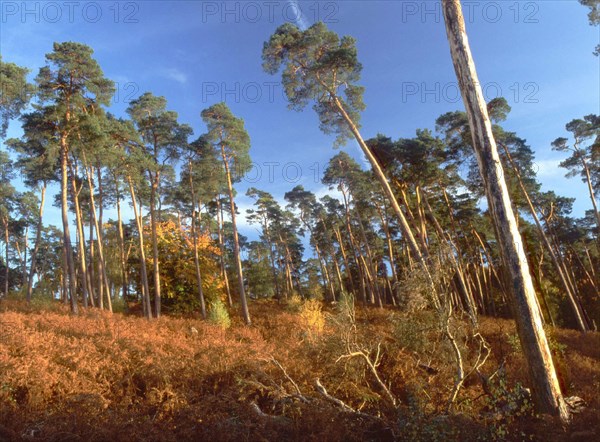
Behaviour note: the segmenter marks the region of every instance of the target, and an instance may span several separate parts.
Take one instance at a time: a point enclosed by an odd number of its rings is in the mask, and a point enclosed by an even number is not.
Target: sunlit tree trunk
[[[464,20],[459,0],[442,0],[444,17],[451,55],[468,117],[476,156],[495,224],[497,228],[500,249],[511,278],[512,287],[511,291],[515,320],[533,384],[533,395],[539,411],[557,415],[566,423],[570,421],[570,415],[562,395],[547,339],[542,324],[541,316],[520,234],[518,230],[495,141],[492,133],[492,129],[481,87],[477,76],[466,33]]]
[[[159,265],[158,239],[157,237],[157,221],[158,223],[156,204],[160,177],[159,176],[159,172],[155,172],[154,176],[151,175],[150,215],[153,264],[154,291],[155,299],[154,297],[155,314],[156,318],[160,317],[161,303],[160,270]]]
[[[4,294],[5,298],[8,294],[9,288],[9,274],[10,270],[9,265],[9,225],[7,216],[2,216],[2,222],[4,229],[5,253],[5,276],[4,274],[5,279]]]
[[[26,298],[29,303],[32,297],[33,287],[33,281],[36,270],[37,262],[37,257],[39,249],[40,244],[43,225],[43,216],[45,201],[47,186],[46,182],[42,183],[40,203],[38,215],[38,221],[36,234],[36,238],[33,251],[31,257],[31,261],[30,268],[27,281],[27,287]]]
[[[84,307],[88,307],[88,295],[92,296],[91,286],[88,286],[88,274],[86,261],[85,242],[85,237],[83,229],[83,219],[80,206],[79,194],[81,190],[81,186],[77,187],[75,166],[71,165],[71,185],[73,192],[73,199],[76,218],[76,222],[77,234],[79,238],[78,244],[79,254],[79,262],[80,274],[83,297],[83,303]],[[94,265],[92,261],[90,265]]]
[[[199,259],[197,234],[196,219],[196,199],[193,181],[192,166],[190,161],[189,166],[190,174],[189,181],[192,204],[191,231],[193,242],[194,256],[194,260],[197,284],[198,295],[203,319],[206,319],[206,307],[202,284],[202,278]]]
[[[334,230],[338,243],[340,247],[340,251],[342,255],[342,258],[347,275],[347,278],[349,282],[351,292],[356,296],[356,291],[353,280],[351,276],[351,271],[350,269],[348,257],[343,243],[343,239],[340,232],[339,228],[334,228]]]
[[[68,151],[66,138],[63,134],[60,141],[61,145],[61,213],[63,228],[63,239],[67,273],[64,280],[68,281],[68,293],[71,304],[71,312],[77,315],[78,311],[74,262],[73,256],[70,233],[68,215]],[[67,121],[69,120],[67,112]]]
[[[237,228],[232,180],[231,179],[231,174],[229,166],[229,161],[225,153],[225,149],[223,145],[221,145],[221,153],[223,162],[225,169],[230,203],[232,228],[233,232],[234,248],[234,255],[237,269],[239,290],[240,292],[240,299],[243,316],[246,324],[251,325],[251,320],[247,304],[245,292],[239,240]]]
[[[222,205],[220,201],[220,195],[219,194],[216,199],[217,207],[218,239],[220,250],[220,261],[222,276],[225,286],[228,300],[228,304],[231,308],[233,306],[233,302],[227,272],[225,260],[224,235],[223,228],[223,214]]]
[[[140,254],[140,268],[142,287],[142,300],[144,308],[144,313],[147,319],[152,319],[152,313],[150,301],[150,292],[149,287],[144,244],[144,240],[143,223],[141,215],[138,209],[137,201],[133,184],[130,177],[127,177],[136,224],[136,227],[138,231]]]
[[[91,223],[93,221],[95,227],[97,238],[99,261],[99,271],[101,279],[101,283],[100,286],[104,285],[106,292],[108,309],[112,314],[112,303],[111,299],[110,286],[107,275],[106,270],[104,255],[102,236],[96,209],[94,193],[95,190],[92,181],[91,176],[93,172],[93,168],[89,166],[86,171],[87,180],[90,192],[90,201],[92,218]],[[86,162],[84,153],[83,154],[84,166]],[[102,290],[99,290],[100,296],[102,296]]]
[[[118,182],[115,176],[116,196],[117,220],[119,250],[121,267],[122,281],[122,295],[125,305],[127,306],[129,283],[129,279],[127,267],[127,262],[125,250],[124,232],[122,219],[121,204],[121,196]]]

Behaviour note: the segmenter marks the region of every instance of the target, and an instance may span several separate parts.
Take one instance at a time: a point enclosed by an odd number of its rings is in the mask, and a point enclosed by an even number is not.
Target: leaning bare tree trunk
[[[427,261],[427,257],[426,250],[421,250],[412,232],[404,214],[402,211],[387,179],[377,160],[363,139],[357,127],[344,108],[337,96],[331,96],[339,113],[346,122],[359,145],[361,149],[369,161],[377,178],[380,183],[385,194],[388,199],[395,214],[398,219],[403,236],[413,256],[421,265],[431,283],[432,292],[437,292]]]
[[[473,140],[473,144],[481,175],[486,188],[487,199],[497,228],[500,250],[511,277],[512,287],[511,293],[517,327],[533,385],[534,399],[539,411],[557,415],[566,423],[570,421],[570,415],[560,389],[556,372],[545,333],[521,237],[517,227],[502,168],[485,102],[469,46],[460,0],[442,0],[443,10],[450,50],[456,74],[467,113]]]

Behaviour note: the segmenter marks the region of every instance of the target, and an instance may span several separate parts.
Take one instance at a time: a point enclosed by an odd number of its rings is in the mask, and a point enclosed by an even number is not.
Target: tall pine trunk
[[[124,231],[123,226],[121,207],[121,197],[119,184],[115,176],[117,219],[119,250],[121,267],[122,281],[122,296],[127,309],[128,290],[129,284],[127,266],[127,261],[125,251]]]
[[[223,145],[221,145],[221,154],[226,174],[228,189],[230,203],[232,228],[233,232],[234,248],[234,255],[236,263],[238,278],[238,282],[240,294],[240,299],[243,317],[247,325],[251,325],[251,320],[247,304],[244,285],[243,272],[241,258],[237,228],[233,190],[231,175],[228,159],[227,159]]]
[[[216,201],[217,207],[218,240],[220,251],[220,263],[222,275],[223,280],[225,285],[229,308],[233,306],[233,302],[227,272],[225,260],[224,235],[223,226],[223,213],[222,204],[220,199],[220,195],[217,195]]]
[[[539,411],[557,415],[566,423],[570,421],[570,415],[562,395],[547,339],[542,325],[542,321],[521,237],[518,230],[494,137],[486,106],[467,38],[460,0],[442,0],[442,4],[446,28],[452,59],[469,121],[476,156],[483,181],[485,185],[488,202],[497,230],[497,238],[504,261],[510,275],[512,303],[521,343],[533,385],[533,395]]]
[[[138,209],[137,201],[133,184],[131,178],[127,177],[136,224],[136,227],[138,231],[140,254],[140,268],[142,287],[142,299],[144,315],[148,319],[152,318],[150,299],[150,293],[148,279],[144,241],[144,237],[142,219],[140,212]]]
[[[154,296],[155,314],[156,318],[160,317],[161,309],[161,290],[160,283],[159,260],[157,229],[157,222],[158,222],[156,210],[156,204],[159,181],[159,174],[158,171],[152,180],[151,186],[150,207],[151,237],[152,244],[153,262]]]
[[[83,219],[80,207],[79,195],[81,190],[81,186],[78,188],[75,177],[76,173],[74,167],[71,167],[71,184],[73,192],[73,197],[76,219],[76,223],[77,233],[79,240],[78,242],[80,274],[83,296],[83,303],[84,307],[88,307],[88,293],[91,297],[92,289],[90,284],[88,287],[88,275],[86,262],[85,243],[85,237],[83,229]],[[89,265],[93,266],[93,260],[91,260]]]
[[[191,232],[193,240],[194,260],[197,283],[198,294],[200,305],[202,318],[206,320],[206,307],[202,283],[202,278],[199,259],[198,246],[197,242],[196,209],[196,201],[191,162],[190,160],[189,166],[190,176],[189,180],[192,203]]]
[[[112,314],[112,305],[110,287],[107,275],[103,247],[102,236],[98,218],[96,211],[96,207],[94,193],[94,186],[91,177],[94,168],[90,167],[86,169],[86,173],[90,194],[90,200],[92,219],[95,227],[97,239],[99,260],[99,274],[100,272],[99,280],[104,287],[106,292],[108,308]],[[85,154],[83,154],[84,162],[85,165]],[[99,290],[101,297],[103,291]]]
[[[78,315],[77,295],[76,290],[75,271],[72,247],[70,233],[68,215],[68,154],[66,138],[64,135],[61,139],[61,213],[63,228],[63,234],[64,250],[67,274],[64,279],[68,281],[68,295],[70,300],[71,312]]]
[[[45,201],[47,186],[46,182],[44,182],[41,189],[41,196],[39,209],[38,216],[38,221],[36,234],[36,238],[33,252],[32,252],[30,268],[27,280],[27,291],[26,295],[27,303],[31,301],[33,289],[33,281],[36,270],[37,262],[37,256],[39,249],[40,244],[43,225],[43,216]]]

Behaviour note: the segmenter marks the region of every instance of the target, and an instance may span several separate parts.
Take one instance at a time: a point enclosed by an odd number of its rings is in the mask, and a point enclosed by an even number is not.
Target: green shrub
[[[208,317],[209,321],[225,329],[229,328],[231,324],[231,320],[228,312],[224,304],[219,298],[209,303]]]

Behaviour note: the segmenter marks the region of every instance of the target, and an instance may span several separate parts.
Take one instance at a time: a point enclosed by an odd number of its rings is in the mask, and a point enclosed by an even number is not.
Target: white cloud
[[[534,170],[540,180],[546,179],[563,178],[567,171],[566,169],[560,167],[559,165],[562,160],[558,159],[547,159],[543,160],[536,160],[533,165]]]
[[[323,185],[314,191],[315,195],[318,200],[324,197],[325,196],[329,196],[332,198],[339,200],[340,202],[343,201],[343,197],[342,192],[338,190],[335,188],[331,189],[327,186]]]
[[[178,69],[176,68],[168,68],[160,71],[159,74],[160,75],[166,78],[177,82],[183,85],[187,83],[187,75]]]

